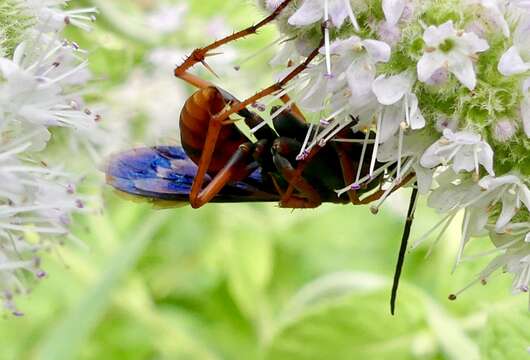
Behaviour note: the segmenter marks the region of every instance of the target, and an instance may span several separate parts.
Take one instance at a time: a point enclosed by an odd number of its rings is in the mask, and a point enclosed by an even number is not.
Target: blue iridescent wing
[[[181,147],[173,146],[161,146],[157,147],[132,149],[116,155],[110,158],[106,167],[107,183],[121,192],[149,200],[164,200],[172,202],[188,202],[192,183],[196,173],[197,167]],[[229,183],[211,202],[252,202],[275,201],[279,199],[278,195],[270,191],[261,176],[258,170],[244,181]],[[206,183],[211,179],[206,179]]]

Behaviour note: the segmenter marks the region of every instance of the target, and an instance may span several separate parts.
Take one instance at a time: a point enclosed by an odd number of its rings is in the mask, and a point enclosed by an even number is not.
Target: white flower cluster
[[[44,151],[52,138],[50,129],[56,127],[71,128],[74,136],[80,138],[96,129],[98,117],[85,107],[81,97],[83,89],[90,77],[84,52],[76,44],[60,38],[62,29],[70,24],[89,30],[96,9],[64,10],[65,1],[55,0],[6,0],[0,7],[0,233],[0,295],[5,307],[17,316],[22,314],[15,306],[13,299],[15,295],[27,292],[27,286],[36,278],[42,278],[47,275],[41,268],[39,252],[51,249],[66,238],[75,239],[69,232],[71,214],[84,209],[84,201],[76,193],[76,183],[78,179],[46,160]]]
[[[291,97],[309,114],[314,113],[328,128],[307,142],[307,149],[330,139],[346,125],[366,134],[365,144],[373,143],[373,154],[361,153],[360,163],[371,163],[370,174],[338,192],[359,188],[382,172],[388,176],[388,194],[410,174],[414,174],[420,192],[428,197],[428,204],[446,216],[420,242],[440,228],[442,233],[460,210],[464,212],[463,234],[457,263],[463,259],[464,246],[474,237],[489,235],[499,254],[476,279],[483,282],[499,267],[514,274],[513,292],[528,292],[530,277],[530,7],[528,1],[508,0],[292,0],[276,20],[286,40],[273,61],[274,65],[282,65],[282,75],[299,64],[323,40],[320,56],[287,87]],[[269,12],[276,8],[284,1],[260,0],[259,4]],[[384,198],[372,207],[377,210]],[[351,115],[358,119],[354,124]]]

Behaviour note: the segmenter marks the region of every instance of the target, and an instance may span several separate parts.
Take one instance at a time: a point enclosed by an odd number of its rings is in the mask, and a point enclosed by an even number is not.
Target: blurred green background
[[[447,295],[465,286],[492,257],[466,262],[451,273],[459,240],[459,224],[455,221],[427,259],[430,242],[407,254],[396,317],[389,314],[390,283],[396,260],[408,198],[407,190],[392,197],[383,211],[374,217],[367,207],[325,205],[315,210],[292,211],[265,204],[209,205],[197,211],[189,208],[157,210],[145,204],[124,200],[102,185],[103,174],[97,173],[96,185],[87,186],[87,191],[104,193],[102,211],[78,218],[73,232],[87,244],[88,251],[69,244],[46,257],[44,266],[50,274],[28,297],[19,298],[19,306],[27,315],[22,318],[5,317],[0,328],[0,359],[449,359],[527,359],[530,336],[527,296],[511,296],[509,275],[494,276],[486,286],[476,285],[465,292],[454,302],[447,301]],[[227,32],[247,26],[263,16],[253,2],[240,0],[176,1],[134,0],[71,1],[71,6],[97,6],[101,12],[91,34],[69,29],[66,34],[90,51],[90,64],[95,77],[90,102],[101,105],[107,125],[127,132],[126,141],[114,144],[114,151],[139,144],[172,143],[177,141],[178,110],[192,89],[172,78],[171,65],[182,61],[167,49],[183,55]],[[236,44],[213,65],[222,78],[215,82],[242,97],[273,81],[273,73],[267,64],[273,52],[266,52],[249,62],[237,73],[232,66],[276,38],[273,26],[263,32]],[[412,239],[420,237],[440,219],[422,205],[418,208]],[[130,93],[149,86],[159,90],[158,81],[182,95],[173,99],[153,91],[152,95]],[[471,245],[468,256],[491,249],[485,238]],[[134,103],[135,95],[150,103],[144,107]],[[140,77],[136,87],[129,85],[133,76]],[[165,125],[170,129],[157,135]]]

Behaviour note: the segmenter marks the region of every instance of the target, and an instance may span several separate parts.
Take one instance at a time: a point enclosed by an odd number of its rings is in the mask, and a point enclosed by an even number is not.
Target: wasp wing
[[[106,174],[107,182],[117,190],[121,192],[155,202],[159,200],[179,203],[188,202],[193,180],[197,171],[197,167],[181,147],[173,146],[160,146],[156,147],[132,149],[113,156],[109,160],[106,167]],[[259,169],[243,181],[233,182],[224,187],[218,195],[211,202],[255,202],[278,201],[278,195],[269,191]],[[206,178],[205,184],[209,182],[210,178]]]

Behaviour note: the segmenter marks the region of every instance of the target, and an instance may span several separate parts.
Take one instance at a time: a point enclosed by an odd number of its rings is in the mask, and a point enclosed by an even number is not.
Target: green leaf
[[[388,297],[389,291],[386,286],[381,287],[374,284],[373,288],[365,287],[347,295],[326,297],[318,295],[318,302],[308,301],[313,306],[307,306],[294,317],[287,316],[288,321],[279,328],[267,347],[266,359],[276,360],[287,359],[293,360],[304,359],[410,359],[415,339],[426,328],[424,306],[425,296],[405,285],[400,288],[400,297],[407,300],[400,302],[397,315],[393,318],[389,313]]]
[[[246,218],[240,214],[240,220],[236,214],[234,220],[232,216],[233,225],[229,226],[228,233],[220,240],[223,247],[224,258],[228,279],[228,286],[231,294],[242,312],[251,320],[259,320],[264,304],[263,300],[265,291],[271,277],[273,250],[266,229],[256,231],[257,223],[251,220],[260,217],[251,215]],[[249,215],[247,212],[242,215]]]
[[[121,279],[133,268],[161,225],[168,220],[170,214],[157,213],[145,220],[133,234],[131,241],[124,242],[124,246],[117,251],[109,260],[104,268],[106,269],[93,287],[89,289],[76,306],[69,311],[64,318],[44,339],[38,352],[38,358],[44,360],[66,360],[75,358],[93,329],[97,326],[111,302],[111,297],[114,291],[120,284]],[[97,232],[98,228],[93,230]]]
[[[484,360],[510,359],[525,359],[529,357],[528,351],[530,348],[530,331],[529,326],[530,316],[529,312],[523,309],[517,312],[507,309],[494,312],[488,319],[487,325],[481,335],[480,342],[481,353]]]

